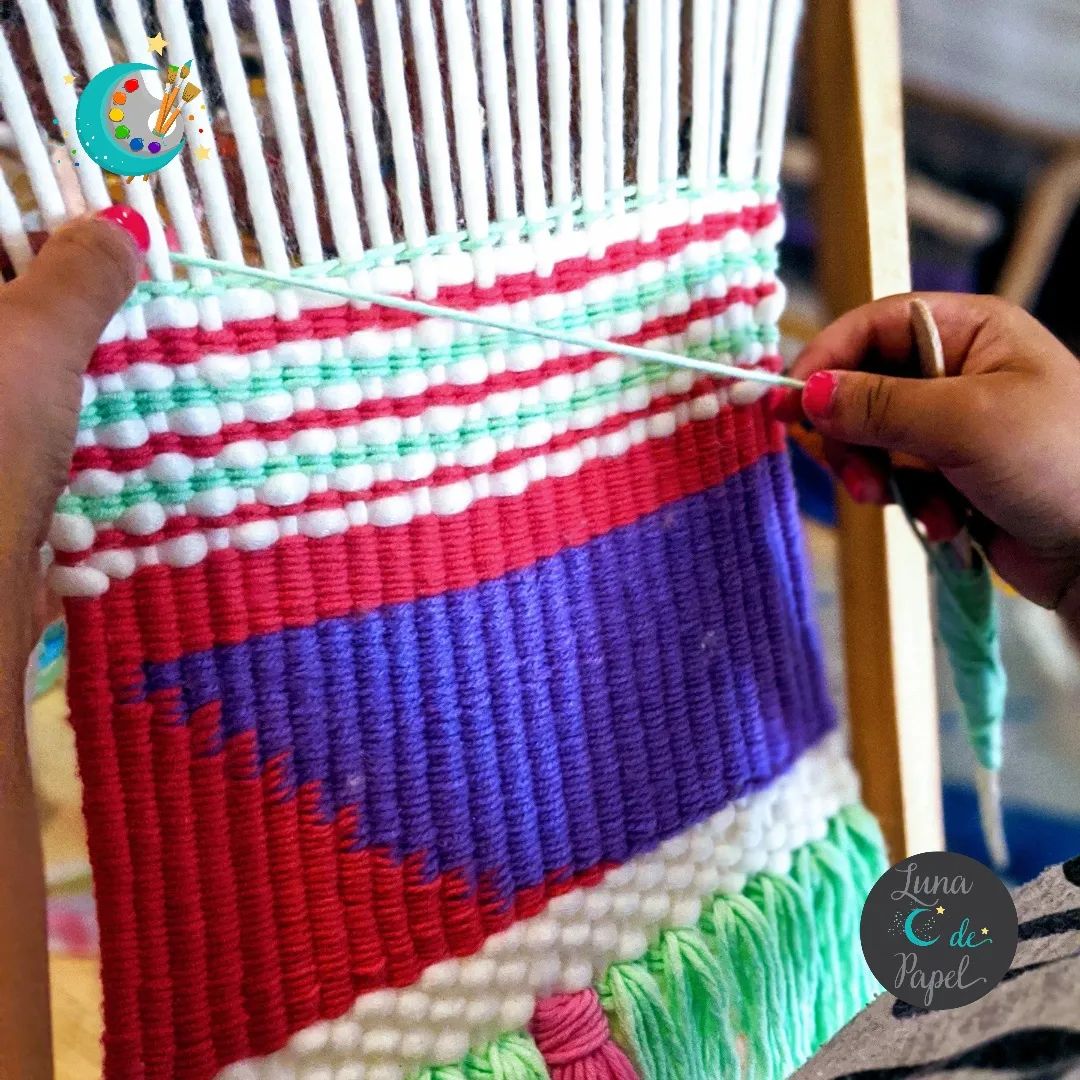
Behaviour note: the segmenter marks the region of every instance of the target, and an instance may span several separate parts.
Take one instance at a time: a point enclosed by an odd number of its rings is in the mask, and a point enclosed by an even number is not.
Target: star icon
[[[981,927],[981,933],[986,936],[989,932],[989,931],[987,927],[983,927],[982,929]]]
[[[63,76],[63,82],[67,85],[73,85],[75,78],[73,74],[69,73]]]
[[[204,146],[195,147],[195,155],[198,161],[207,161],[210,156],[210,149]]]
[[[936,909],[936,913],[940,915],[942,915],[946,912],[943,906],[938,906]]]
[[[159,31],[152,37],[148,37],[147,40],[148,51],[161,55],[168,44]]]

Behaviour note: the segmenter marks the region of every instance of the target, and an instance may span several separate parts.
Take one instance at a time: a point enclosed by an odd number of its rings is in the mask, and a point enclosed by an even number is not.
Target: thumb
[[[111,206],[94,217],[73,220],[52,234],[23,275],[7,285],[0,296],[5,330],[24,348],[55,370],[82,372],[105,326],[134,289],[150,237],[145,221],[137,212],[126,206]]]
[[[936,467],[955,467],[971,461],[973,448],[985,430],[985,406],[987,399],[983,387],[974,387],[977,377],[951,377],[928,380],[890,377],[859,371],[819,371],[810,376],[802,393],[802,407],[807,417],[822,434],[837,440],[921,457]]]

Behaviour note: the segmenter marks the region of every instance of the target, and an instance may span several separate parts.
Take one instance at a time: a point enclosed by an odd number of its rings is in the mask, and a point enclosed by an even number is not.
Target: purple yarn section
[[[186,715],[212,701],[220,701],[224,739],[255,730],[261,761],[284,760],[279,798],[291,799],[300,783],[317,788],[327,817],[346,807],[359,807],[356,846],[378,845],[397,857],[422,854],[429,874],[464,868],[503,895],[602,863],[621,863],[772,781],[834,724],[814,630],[787,461],[772,454],[704,493],[684,499],[607,535],[476,587],[259,637],[146,668],[146,691],[181,687]]]

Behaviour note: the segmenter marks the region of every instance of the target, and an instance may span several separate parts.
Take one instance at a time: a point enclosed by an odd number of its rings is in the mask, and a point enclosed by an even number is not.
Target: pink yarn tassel
[[[612,1041],[610,1027],[594,990],[588,989],[580,992],[556,995],[543,1000],[537,1004],[530,1027],[531,1033],[546,1063],[552,1080],[639,1080],[638,1075],[623,1050]]]

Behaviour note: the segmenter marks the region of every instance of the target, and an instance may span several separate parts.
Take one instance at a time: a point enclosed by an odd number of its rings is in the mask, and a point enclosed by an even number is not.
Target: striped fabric
[[[71,637],[70,688],[100,913],[108,1077],[312,1076],[361,1077],[673,1077],[784,1073],[833,1032],[870,992],[851,934],[881,852],[874,828],[861,813],[824,690],[783,441],[755,387],[372,308],[328,302],[299,287],[275,292],[228,283],[218,292],[148,285],[109,329],[90,367],[73,473],[54,519],[52,585],[65,595]],[[576,231],[549,274],[526,245],[492,248],[493,281],[477,285],[460,253],[432,254],[439,302],[625,341],[778,368],[777,204],[750,188],[675,199]],[[788,990],[785,1034],[766,1031],[767,999],[743,980],[764,965]],[[380,292],[412,290],[405,261],[364,272]],[[800,958],[780,957],[776,942],[801,938]]]

